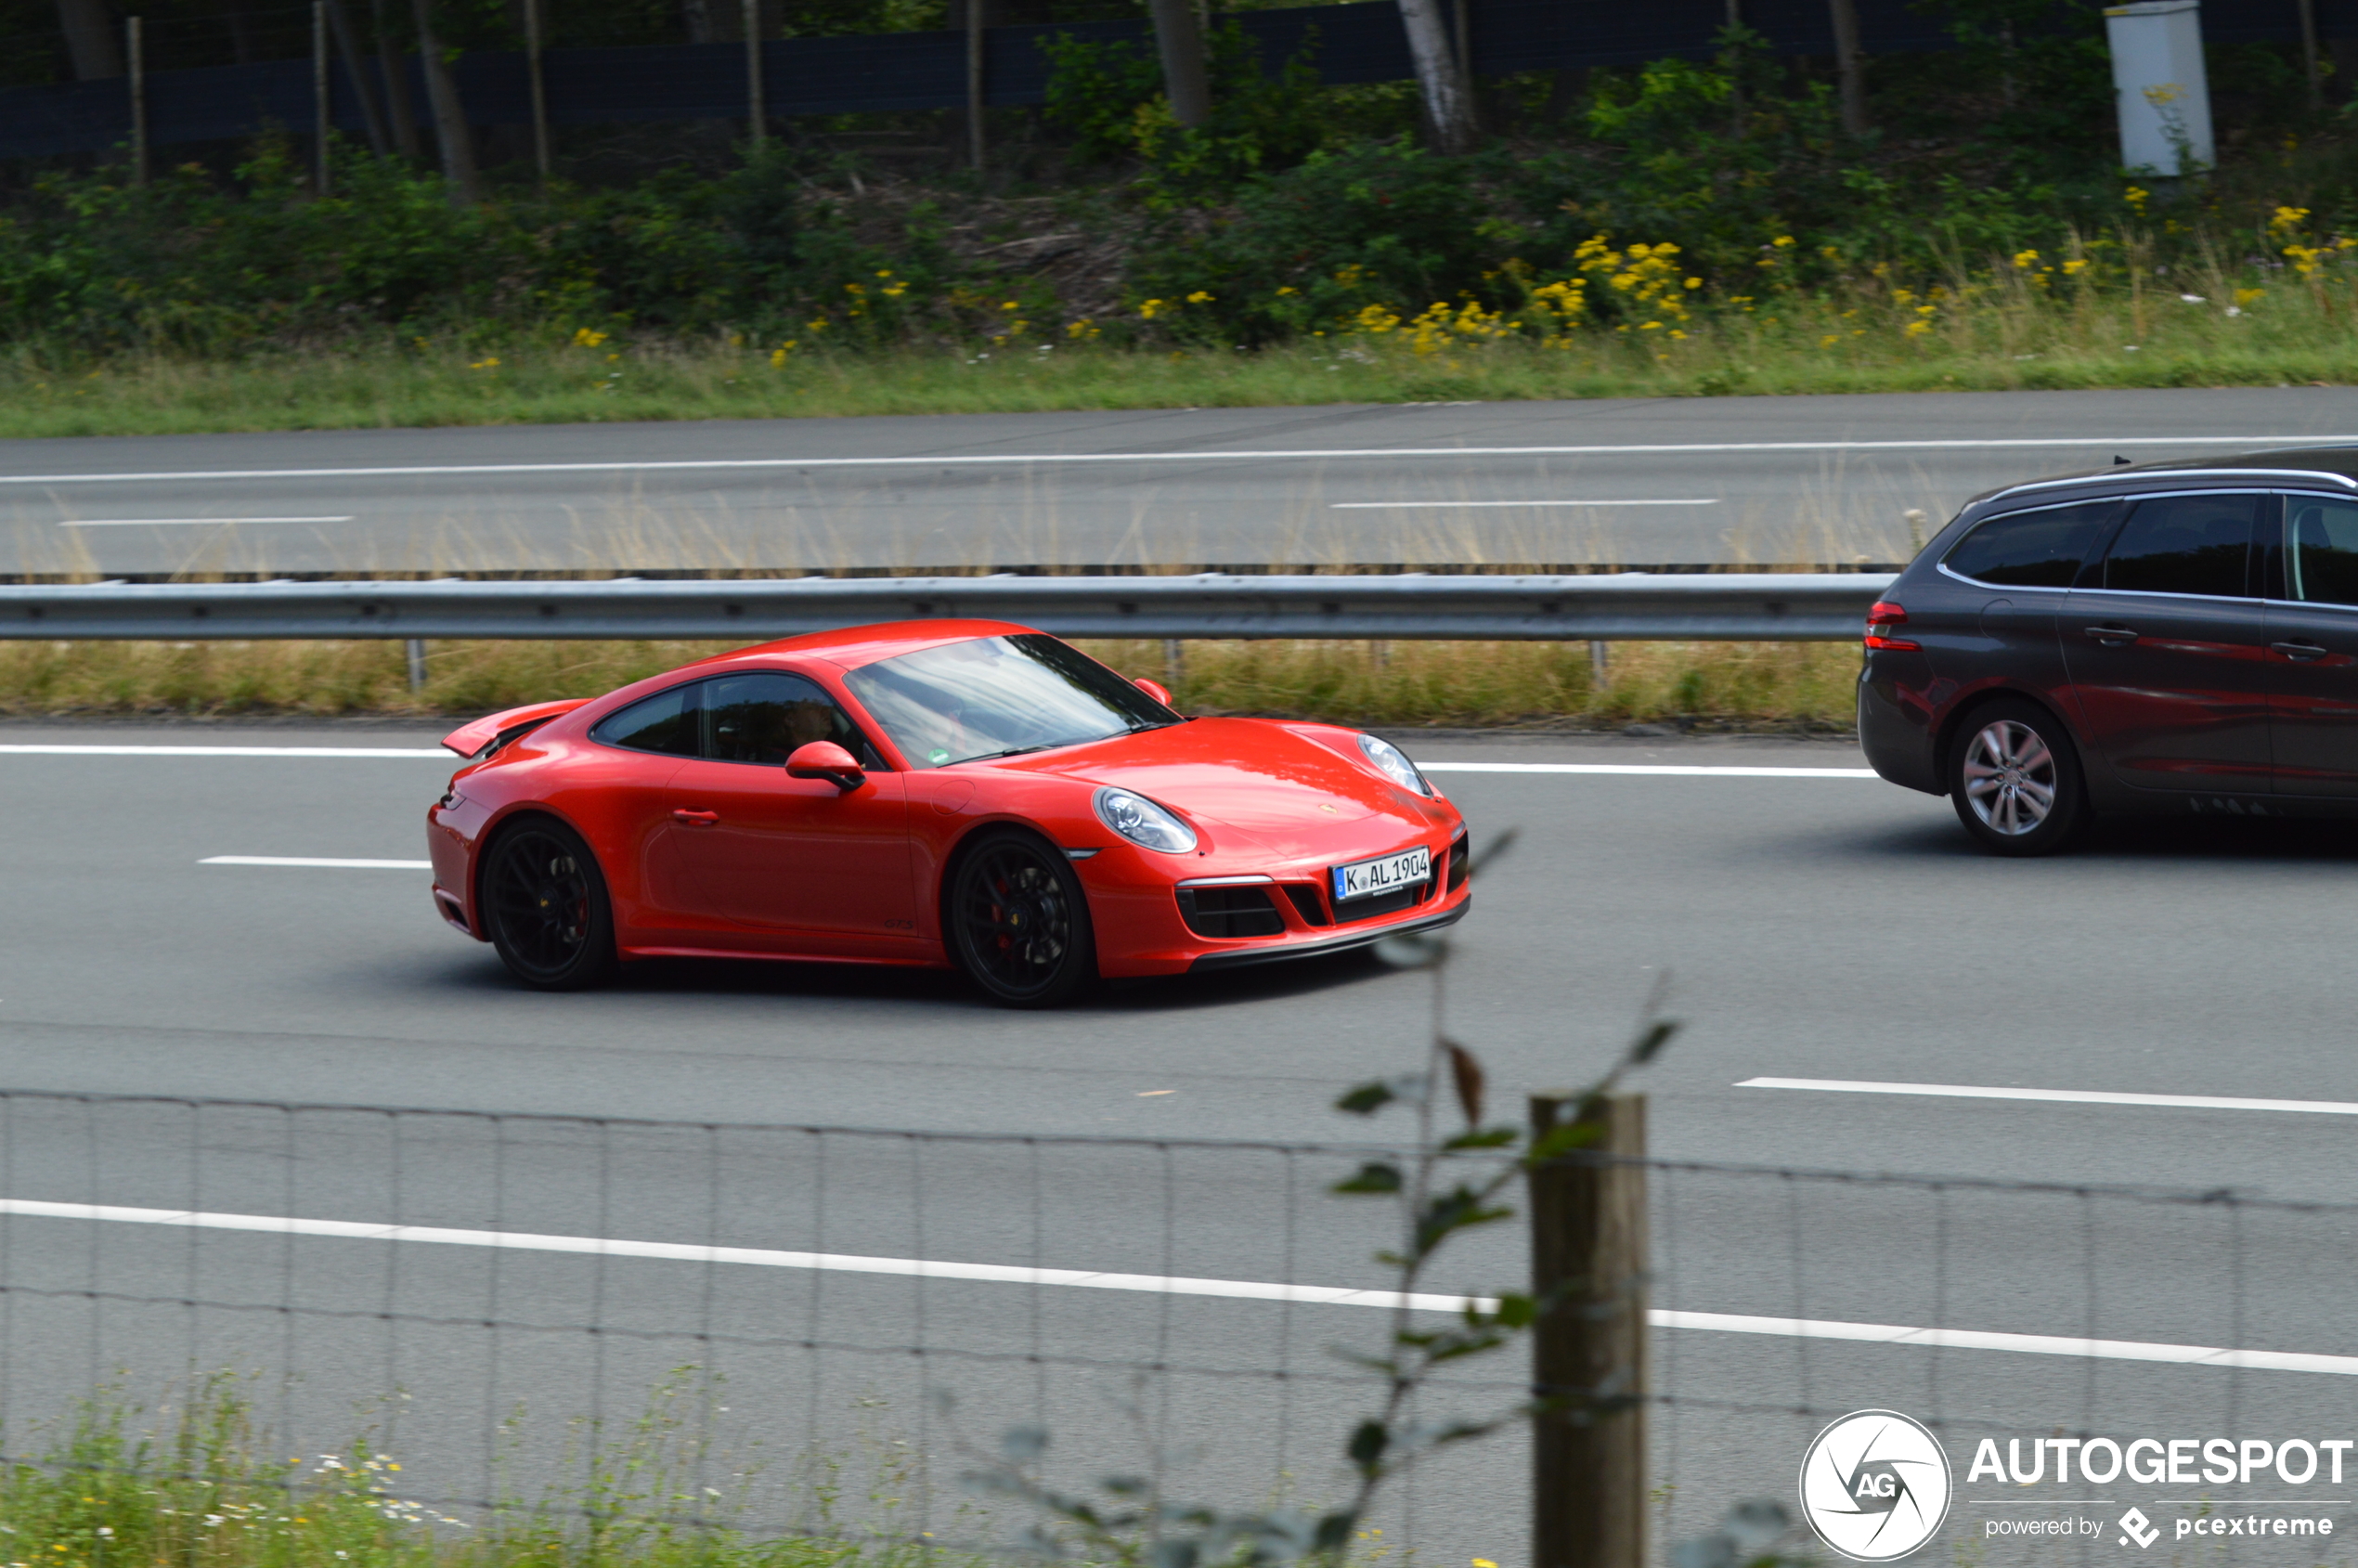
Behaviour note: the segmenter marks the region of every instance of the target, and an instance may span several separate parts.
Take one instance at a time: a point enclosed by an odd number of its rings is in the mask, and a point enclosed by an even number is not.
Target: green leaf
[[[1331,1189],[1335,1194],[1353,1195],[1384,1195],[1399,1193],[1403,1186],[1403,1179],[1398,1168],[1384,1162],[1370,1162],[1363,1165],[1356,1174],[1336,1184]]]
[[[1509,1293],[1500,1295],[1496,1309],[1490,1315],[1491,1320],[1507,1328],[1522,1328],[1531,1327],[1538,1315],[1536,1301],[1529,1295]]]
[[[1521,1135],[1520,1130],[1509,1127],[1496,1127],[1485,1129],[1475,1129],[1455,1135],[1441,1146],[1444,1150],[1451,1152],[1509,1147],[1515,1143]]]
[[[1353,1114],[1370,1115],[1396,1097],[1392,1085],[1382,1080],[1362,1084],[1349,1091],[1335,1102],[1336,1108]]]
[[[1347,1445],[1347,1453],[1351,1459],[1364,1471],[1379,1465],[1391,1441],[1391,1433],[1383,1422],[1369,1419],[1362,1422],[1354,1432]]]

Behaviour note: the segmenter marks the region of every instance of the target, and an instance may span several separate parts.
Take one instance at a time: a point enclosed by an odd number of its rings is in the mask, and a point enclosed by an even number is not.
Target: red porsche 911
[[[1401,751],[1379,737],[1321,723],[1180,717],[1153,681],[1131,681],[1056,638],[1003,622],[921,620],[801,636],[705,660],[595,699],[541,703],[466,724],[443,742],[468,760],[427,815],[436,907],[451,925],[493,945],[516,978],[543,990],[588,986],[623,961],[663,956],[756,957],[961,968],[992,999],[1015,1006],[1056,1004],[1095,977],[1173,975],[1333,952],[1458,921],[1468,910],[1468,833],[1461,817]]]

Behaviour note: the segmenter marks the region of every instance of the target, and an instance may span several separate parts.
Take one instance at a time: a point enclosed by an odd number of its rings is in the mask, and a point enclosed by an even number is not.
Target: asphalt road
[[[2015,1101],[1739,1086],[1756,1077],[2302,1102],[2358,1103],[2342,913],[2357,838],[2330,827],[2200,823],[2111,826],[2071,857],[2016,864],[1972,853],[1942,802],[1857,778],[1469,771],[1439,774],[1480,830],[1523,830],[1461,928],[1450,1027],[1489,1064],[1495,1105],[1585,1079],[1608,1059],[1665,971],[1681,1036],[1646,1080],[1655,1152],[1678,1160],[2354,1199],[2348,1114],[2183,1103]],[[1356,959],[1117,991],[1048,1016],[993,1012],[952,978],[786,967],[666,965],[583,997],[526,994],[434,916],[415,872],[199,864],[216,854],[410,859],[447,765],[434,759],[0,755],[0,1084],[35,1090],[978,1134],[1322,1142],[1366,1133],[1325,1108],[1342,1085],[1415,1064],[1430,980]],[[1038,1411],[1087,1465],[1134,1461],[1151,1436],[1203,1449],[1176,1489],[1249,1497],[1281,1460],[1314,1498],[1340,1485],[1325,1460],[1359,1395],[1307,1376],[1381,1327],[1370,1309],[182,1228],[21,1215],[0,1221],[10,1399],[39,1408],[120,1367],[136,1383],[191,1365],[297,1366],[300,1385],[259,1384],[266,1414],[322,1445],[373,1409],[427,1490],[479,1497],[511,1404],[526,1408],[521,1472],[555,1473],[569,1418],[628,1413],[667,1367],[715,1362],[728,1372],[729,1439],[890,1462],[889,1437],[924,1438],[938,1472],[962,1467],[916,1382],[958,1390],[957,1430],[978,1444]],[[5,1197],[1312,1285],[1377,1287],[1378,1212],[1318,1194],[1333,1165],[1312,1156],[604,1129],[587,1123],[68,1107],[20,1099],[5,1110]],[[2350,1356],[2351,1215],[1688,1173],[1656,1186],[1657,1306],[1672,1310]],[[1689,1536],[1732,1497],[1785,1494],[1818,1411],[1892,1406],[1975,1434],[2339,1435],[2347,1372],[2234,1368],[1670,1328],[1657,1335],[1666,1535]],[[1439,1468],[1387,1523],[1433,1561],[1518,1560],[1523,1464],[1510,1437]],[[1426,762],[1854,769],[1855,752],[1829,743],[1406,738]],[[414,727],[13,726],[0,744],[430,745]],[[1520,1245],[1505,1228],[1471,1242],[1429,1286],[1476,1290],[1520,1277]],[[1185,1370],[1129,1419],[1121,1364],[1158,1360]],[[1959,1532],[2024,1507],[1960,1476]],[[2138,1501],[2159,1519],[2193,1494],[2094,1490],[2052,1494]],[[2255,1486],[2233,1495],[2347,1502],[2351,1490]],[[2046,1561],[2054,1548],[1998,1542],[1983,1562]],[[945,1484],[927,1528],[968,1530]],[[1467,1410],[1509,1393],[1466,1390],[1434,1402]],[[2289,1561],[2273,1543],[2233,1548],[2233,1561]]]
[[[2358,439],[2358,391],[2263,388],[1211,409],[15,441],[0,458],[0,572],[129,572],[949,567],[1026,564],[1892,563],[1911,553],[1911,509],[1937,525],[1968,496],[2002,484],[2111,463],[2182,458],[2279,443]]]

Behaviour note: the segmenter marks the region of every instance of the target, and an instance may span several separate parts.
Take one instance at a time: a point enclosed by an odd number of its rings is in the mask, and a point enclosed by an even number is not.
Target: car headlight
[[[1185,853],[1195,849],[1198,838],[1191,827],[1171,811],[1144,797],[1123,789],[1107,787],[1099,789],[1093,799],[1095,811],[1101,822],[1119,836],[1143,847],[1168,853]]]
[[[1370,734],[1362,733],[1357,737],[1359,747],[1370,764],[1402,787],[1429,797],[1432,795],[1432,787],[1404,752],[1388,742]]]

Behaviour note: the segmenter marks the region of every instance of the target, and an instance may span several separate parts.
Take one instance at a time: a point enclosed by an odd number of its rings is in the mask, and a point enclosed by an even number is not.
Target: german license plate
[[[1333,898],[1338,903],[1393,892],[1430,880],[1432,875],[1430,849],[1419,847],[1404,852],[1333,868]]]

